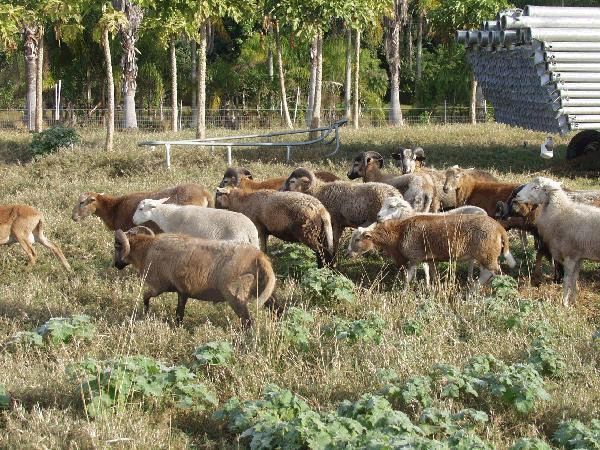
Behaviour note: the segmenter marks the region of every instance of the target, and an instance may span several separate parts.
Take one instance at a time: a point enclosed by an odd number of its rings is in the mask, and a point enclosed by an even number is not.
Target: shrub
[[[374,342],[380,345],[382,338],[383,330],[385,326],[385,321],[376,314],[373,313],[366,319],[350,321],[343,319],[336,318],[333,323],[326,330],[326,334],[335,336],[337,340],[347,340],[351,343],[355,343],[361,340]]]
[[[394,372],[389,372],[385,374],[388,382],[380,391],[381,394],[391,401],[397,403],[407,406],[425,408],[431,405],[433,400],[431,387],[432,381],[430,377],[426,376],[416,376],[409,378],[403,384]]]
[[[542,375],[555,376],[559,376],[564,372],[566,365],[564,361],[557,353],[554,349],[550,347],[548,338],[544,336],[535,339],[532,344],[532,348],[528,350],[528,357],[527,362],[536,368],[537,371]]]
[[[80,136],[73,128],[69,128],[58,125],[33,135],[32,141],[29,147],[30,150],[33,155],[42,155],[54,153],[61,148],[68,147],[77,143],[80,142]]]
[[[544,441],[540,439],[534,438],[521,438],[514,443],[510,450],[551,450],[551,447]]]
[[[553,436],[553,440],[558,446],[569,450],[574,449],[600,449],[600,420],[593,419],[589,427],[578,420],[571,420],[563,422],[560,424]]]
[[[463,429],[473,429],[478,425],[486,423],[489,419],[485,412],[472,409],[466,409],[453,413],[449,411],[436,408],[426,408],[419,418],[419,427],[429,436],[451,436]]]
[[[299,244],[287,243],[278,248],[272,250],[272,255],[278,257],[273,259],[275,260],[275,268],[279,276],[286,277],[292,277],[298,279],[304,275],[308,271],[317,267],[314,254],[307,246]]]
[[[44,324],[37,329],[36,333],[46,340],[54,344],[71,342],[74,338],[91,339],[95,335],[96,329],[89,316],[85,315],[76,315],[69,318],[51,318]]]
[[[43,339],[41,335],[36,332],[26,331],[21,331],[23,332],[18,332],[9,339],[2,347],[14,352],[17,348],[21,348],[40,347],[43,345]]]
[[[457,399],[469,395],[473,397],[479,397],[475,387],[481,384],[481,380],[470,375],[451,365],[439,364],[434,366],[430,375],[435,382],[441,387],[440,394],[440,398],[452,398]]]
[[[221,341],[211,341],[199,347],[194,351],[194,355],[197,364],[205,366],[226,366],[233,361],[233,350],[229,342]]]
[[[355,301],[354,284],[352,281],[343,275],[327,268],[320,269],[310,269],[303,275],[300,284],[305,293],[311,298],[320,304],[337,304],[341,302],[351,302]]]
[[[90,416],[95,417],[111,411],[124,409],[127,404],[135,401],[144,404],[152,400],[156,404],[167,401],[174,401],[176,407],[202,410],[209,405],[217,405],[217,400],[214,394],[206,385],[198,382],[196,375],[184,366],[168,366],[149,357],[141,356],[133,356],[104,361],[98,361],[90,359],[68,366],[67,373],[78,381],[86,401],[86,411]]]
[[[311,333],[308,327],[310,323],[314,322],[313,316],[308,312],[299,308],[292,307],[287,310],[284,320],[281,322],[282,332],[285,339],[293,345],[298,348],[305,351],[309,350],[310,341],[309,341]]]

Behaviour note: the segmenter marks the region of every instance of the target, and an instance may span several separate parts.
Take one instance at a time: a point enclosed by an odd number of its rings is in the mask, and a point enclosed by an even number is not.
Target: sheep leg
[[[237,278],[238,279],[229,285],[225,293],[225,297],[228,303],[241,320],[242,327],[249,328],[252,323],[248,307],[248,302],[255,283],[255,276],[252,274],[244,274]]]
[[[149,311],[150,305],[150,299],[159,295],[159,293],[158,293],[152,289],[148,289],[150,290],[145,291],[143,295],[144,311],[144,315],[147,315]]]
[[[543,278],[542,271],[542,265],[543,255],[542,253],[539,249],[536,254],[536,257],[534,265],[534,270],[532,276],[532,283],[535,287],[540,285]]]
[[[19,232],[14,234],[16,240],[21,246],[25,252],[29,260],[29,264],[34,265],[36,262],[36,253],[26,237],[22,236]]]
[[[42,223],[40,222],[36,228],[33,233],[35,237],[36,241],[37,241],[47,248],[53,252],[53,253],[59,260],[65,269],[69,271],[72,269],[63,254],[61,250],[50,241],[46,238],[43,232]]]
[[[468,280],[472,280],[474,276],[474,272],[475,260],[471,260],[469,261],[468,272]]]
[[[278,319],[284,311],[284,306],[279,302],[275,296],[276,295],[272,295],[264,304],[263,306],[268,309],[275,314],[275,315]]]
[[[410,262],[407,270],[406,277],[406,281],[405,286],[403,292],[404,292],[408,291],[410,283],[414,277],[416,273],[418,267],[418,263],[414,263]]]
[[[553,282],[557,284],[561,283],[564,277],[564,268],[562,264],[558,261],[557,260],[553,260],[554,271],[554,275]]]
[[[569,258],[567,258],[563,262],[565,274],[563,282],[563,306],[569,306],[570,299],[574,303],[576,296],[576,286],[577,278],[579,270],[579,262]]]
[[[176,312],[176,323],[179,327],[182,324],[184,316],[185,308],[188,298],[188,296],[184,294],[180,293],[178,293],[178,302]]]
[[[431,263],[423,263],[422,266],[424,273],[425,280],[426,286],[428,289],[430,286],[430,267]]]

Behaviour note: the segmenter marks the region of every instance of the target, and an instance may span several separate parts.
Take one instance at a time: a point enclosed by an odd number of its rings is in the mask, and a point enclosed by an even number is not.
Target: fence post
[[[447,124],[447,101],[445,98],[444,103],[444,124]]]

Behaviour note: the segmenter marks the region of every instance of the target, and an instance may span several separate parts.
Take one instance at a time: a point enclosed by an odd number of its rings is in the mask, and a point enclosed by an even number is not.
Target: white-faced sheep
[[[265,189],[279,190],[282,186],[286,179],[286,177],[282,177],[272,178],[260,181],[254,180],[252,174],[248,169],[241,167],[235,168],[230,166],[225,172],[219,187],[225,187],[227,186],[238,187],[246,191],[253,191]],[[314,176],[325,182],[330,182],[339,180],[338,176],[326,171],[316,171]]]
[[[115,231],[115,242],[114,265],[120,270],[130,264],[134,266],[149,288],[143,293],[144,305],[144,313],[148,312],[150,298],[155,297],[165,292],[178,292],[178,301],[176,319],[178,323],[182,323],[188,298],[218,302],[226,301],[240,318],[243,326],[251,326],[251,319],[248,307],[252,297],[260,290],[256,300],[258,305],[272,305],[272,294],[275,287],[276,279],[270,261],[266,255],[251,245],[235,243],[227,241],[211,241],[178,234],[165,233],[156,235],[147,227],[135,227],[125,233],[121,230]]]
[[[269,190],[261,190],[253,192],[248,192],[238,188],[226,187],[217,189],[216,199],[217,207],[227,209],[241,213],[248,217],[256,226],[262,251],[266,251],[267,236],[272,235],[285,241],[303,243],[313,250],[317,256],[317,262],[321,266],[323,261],[330,262],[333,254],[333,234],[331,217],[324,205],[317,199],[309,195],[297,192],[284,192]]]
[[[577,295],[577,280],[582,260],[600,261],[600,236],[597,232],[600,228],[600,208],[575,202],[571,200],[558,182],[544,177],[537,177],[521,189],[515,197],[515,201],[520,202],[537,204],[539,211],[535,220],[538,231],[541,237],[548,246],[553,258],[563,264],[564,270],[563,293],[563,303],[566,307],[570,302],[575,303]]]
[[[135,226],[132,219],[140,201],[148,198],[153,199],[169,198],[169,203],[184,205],[190,204],[199,206],[214,207],[214,199],[211,192],[197,184],[184,184],[153,192],[135,192],[119,196],[113,196],[102,193],[89,192],[81,194],[72,211],[72,220],[78,221],[92,215],[99,216],[109,230],[122,229],[126,230]],[[156,232],[161,231],[153,224],[146,224]]]
[[[420,147],[413,148],[415,149],[407,148],[402,148],[397,152],[391,155],[396,162],[396,166],[400,168],[403,174],[407,174],[415,172],[419,168],[423,167],[426,159],[424,149]]]
[[[433,179],[427,174],[415,174],[401,175],[387,174],[382,171],[384,161],[382,155],[373,151],[359,153],[354,160],[353,164],[347,174],[349,179],[361,178],[365,182],[380,182],[394,186],[413,207],[418,211],[438,211],[439,207],[439,203],[436,188]]]
[[[347,251],[351,257],[361,254],[373,249],[381,250],[392,257],[399,268],[407,266],[406,289],[414,276],[418,265],[425,262],[460,261],[477,261],[480,266],[479,284],[486,283],[500,268],[497,258],[502,254],[511,268],[516,264],[510,252],[507,232],[496,221],[486,216],[476,215],[417,215],[403,220],[391,220],[378,223],[366,228],[360,228],[354,231]]]
[[[147,199],[141,201],[133,217],[133,222],[138,225],[151,221],[157,224],[162,231],[169,233],[179,233],[210,240],[225,240],[242,243],[247,243],[259,248],[259,239],[258,232],[253,222],[243,214],[231,211],[201,207],[193,205],[184,205],[164,204],[168,199],[159,199],[161,200]]]
[[[448,169],[445,173],[445,179],[443,187],[443,192],[455,192],[456,198],[457,206],[468,204],[480,207],[484,209],[490,217],[495,217],[497,204],[498,201],[505,201],[520,184],[512,183],[504,183],[482,180],[471,170],[465,170],[455,167]]]
[[[337,253],[340,237],[345,227],[367,226],[377,220],[377,214],[383,204],[385,198],[399,195],[398,191],[391,186],[381,183],[372,183],[356,184],[345,181],[338,181],[330,183],[325,183],[318,180],[310,170],[301,167],[294,170],[283,185],[285,190],[305,193],[317,198],[325,207],[331,216],[333,235],[334,254]]]
[[[7,205],[0,205],[0,244],[11,244],[17,242],[21,245],[27,256],[30,264],[35,264],[37,255],[35,250],[32,245],[36,241],[51,250],[61,263],[66,270],[70,271],[71,267],[64,256],[61,250],[44,236],[44,226],[45,222],[41,213],[32,207],[21,204],[9,204]]]

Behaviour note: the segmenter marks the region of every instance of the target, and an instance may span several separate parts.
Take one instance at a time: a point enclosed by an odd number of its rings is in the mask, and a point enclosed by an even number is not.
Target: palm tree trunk
[[[35,120],[35,132],[41,132],[43,129],[43,64],[44,48],[43,41],[44,31],[42,25],[39,28],[38,54],[37,61],[36,86],[36,97]]]
[[[412,71],[413,65],[413,48],[412,19],[412,15],[409,15],[408,19],[408,23],[406,29],[406,39],[407,37],[406,47],[409,71]]]
[[[347,119],[350,119],[352,114],[351,113],[352,106],[351,102],[352,88],[352,29],[348,25],[346,31],[345,65],[345,75],[344,98],[345,115]]]
[[[37,37],[37,26],[33,25],[24,25],[21,32],[24,43],[24,54],[26,65],[26,91],[25,114],[24,120],[28,130],[33,131],[35,126],[36,95],[37,77],[38,40]]]
[[[305,121],[306,119],[306,126],[310,127],[312,119],[314,103],[315,89],[316,80],[317,64],[317,55],[318,39],[315,35],[311,43],[310,54],[310,63],[311,67],[309,83],[308,94],[308,100]]]
[[[361,32],[361,30],[357,28],[356,32],[355,45],[355,62],[354,85],[354,102],[353,123],[353,127],[358,130],[359,124],[359,85],[360,63]]]
[[[321,110],[322,88],[322,70],[323,66],[322,49],[323,40],[322,37],[322,32],[320,29],[317,36],[317,54],[316,58],[317,62],[317,67],[315,79],[315,86],[314,103],[310,128],[319,128],[321,123]],[[312,139],[318,136],[313,132]]]
[[[121,39],[121,44],[123,52],[121,60],[121,65],[123,82],[124,122],[123,126],[127,129],[133,129],[137,128],[137,119],[135,105],[135,97],[137,86],[137,75],[138,71],[137,58],[138,49],[136,47],[136,43],[138,39],[138,32],[143,16],[143,11],[141,7],[135,4],[130,0],[117,0],[116,2],[120,8],[126,15],[128,23],[126,27],[122,26],[119,31]]]
[[[178,131],[178,114],[179,116],[178,107],[177,82],[177,62],[176,55],[175,38],[172,38],[170,44],[170,53],[171,75],[172,76],[171,83],[171,89],[172,93],[171,97],[172,103],[172,116],[171,127],[174,132]]]
[[[394,0],[394,17],[386,20],[387,24],[386,41],[386,55],[388,62],[390,73],[390,111],[389,124],[393,126],[403,126],[403,119],[400,104],[400,90],[399,86],[400,80],[400,49],[401,41],[400,30],[407,13],[407,0]]]
[[[470,119],[472,124],[476,124],[477,122],[476,112],[477,100],[477,81],[475,78],[473,72],[471,75],[471,100],[470,115]]]
[[[206,137],[206,74],[207,26],[205,22],[200,28],[200,40],[198,43],[198,51],[197,78],[197,101],[196,134],[196,138],[203,139]]]
[[[104,54],[106,69],[106,74],[108,91],[107,93],[108,99],[106,109],[106,123],[107,129],[105,145],[105,151],[112,151],[113,147],[114,129],[114,114],[115,102],[114,81],[112,69],[112,62],[111,58],[109,34],[108,29],[102,29],[102,45]]]
[[[421,10],[419,14],[417,30],[416,56],[416,64],[415,87],[415,97],[418,101],[419,93],[420,83],[422,76],[422,50],[424,19],[424,12]]]
[[[192,116],[192,124],[195,124],[197,121],[197,45],[195,40],[192,40],[191,45],[191,70],[192,90],[191,94]]]
[[[278,21],[275,21],[275,39],[276,43],[277,63],[278,68],[279,82],[281,101],[284,119],[286,126],[291,129],[293,125],[290,117],[287,100],[287,95],[285,83],[285,76],[283,67],[281,42],[280,40],[279,25]]]

